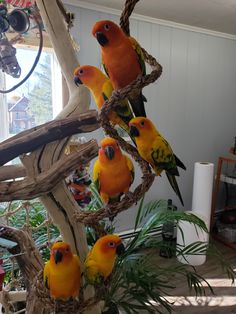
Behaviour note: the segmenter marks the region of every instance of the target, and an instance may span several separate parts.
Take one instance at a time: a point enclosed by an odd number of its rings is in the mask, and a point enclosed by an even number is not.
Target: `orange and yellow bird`
[[[112,96],[113,88],[112,84],[110,80],[101,70],[96,67],[89,65],[85,65],[79,67],[75,69],[74,74],[74,81],[76,85],[83,84],[88,87],[92,94],[98,108],[101,109],[105,102]],[[129,129],[128,122],[134,117],[132,112],[127,101],[123,99],[119,104],[109,115],[109,119],[113,125],[117,125],[124,129],[129,134]]]
[[[100,144],[99,154],[98,158],[95,163],[93,169],[93,180],[97,188],[104,203],[110,203],[114,201],[118,201],[123,193],[128,192],[130,186],[133,182],[134,178],[134,168],[131,160],[127,156],[123,154],[119,146],[117,141],[113,138],[107,137],[102,140]]]
[[[177,166],[185,170],[186,168],[179,158],[174,154],[170,145],[165,139],[158,131],[152,121],[147,118],[143,117],[138,117],[131,120],[129,124],[130,126],[130,133],[135,139],[138,151],[141,157],[149,163],[150,163],[156,174],[159,176],[164,169],[171,186],[179,198],[183,206],[182,197],[176,180],[176,176],[179,176],[179,172]]]
[[[122,254],[125,250],[124,246],[122,243],[122,239],[117,235],[108,234],[108,235],[102,237],[98,239],[88,254],[85,261],[84,268],[85,277],[87,282],[91,284],[99,284],[102,280],[106,280],[111,274],[114,267],[117,255]]]
[[[44,271],[44,282],[45,286],[49,289],[51,297],[55,299],[60,299],[65,300],[71,297],[75,298],[79,295],[80,285],[80,279],[81,275],[80,270],[80,261],[78,256],[72,253],[69,244],[62,242],[57,242],[53,244],[51,251],[50,260],[45,264]]]
[[[133,81],[140,75],[145,75],[146,73],[144,58],[141,47],[135,39],[126,35],[118,25],[111,21],[107,20],[103,20],[95,23],[92,30],[92,34],[97,40],[101,47],[102,61],[104,65],[104,68],[110,79],[115,90],[125,87]],[[132,94],[128,98],[133,110],[135,116],[146,116],[144,105],[145,98],[139,90],[134,90]]]

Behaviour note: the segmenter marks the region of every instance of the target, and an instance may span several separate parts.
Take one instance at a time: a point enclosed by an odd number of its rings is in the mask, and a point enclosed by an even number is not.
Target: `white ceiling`
[[[140,0],[136,5],[134,12],[135,13],[155,18],[198,27],[204,28],[215,31],[236,35],[236,0]],[[125,0],[86,0],[87,3],[91,3],[97,5],[101,5],[110,8],[122,10]],[[74,0],[75,3],[78,0]]]

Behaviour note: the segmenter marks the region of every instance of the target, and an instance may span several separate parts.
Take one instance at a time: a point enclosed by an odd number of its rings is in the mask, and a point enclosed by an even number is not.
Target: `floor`
[[[207,288],[207,296],[203,297],[195,298],[193,293],[190,293],[186,283],[183,281],[183,277],[174,279],[174,282],[177,287],[174,291],[174,295],[167,298],[174,303],[173,306],[173,313],[197,314],[202,313],[212,313],[216,314],[221,313],[228,314],[232,313],[236,314],[236,283],[232,287],[231,282],[223,272],[221,267],[216,262],[214,258],[208,256],[206,263],[197,267],[197,272],[203,276],[210,283],[214,290],[215,295],[211,295],[209,288]],[[232,268],[236,271],[236,251],[217,242],[216,245],[227,261],[231,264]],[[156,262],[161,262],[160,258],[163,262],[163,258],[158,257]]]
[[[197,267],[197,271],[209,282],[214,289],[215,295],[211,295],[209,289],[207,289],[207,296],[203,297],[195,298],[193,293],[189,292],[187,285],[183,280],[183,277],[175,278],[173,281],[177,287],[174,291],[173,296],[167,297],[173,304],[173,313],[194,314],[207,313],[222,314],[220,313],[229,314],[236,314],[236,286],[232,286],[230,281],[223,272],[221,268],[212,257],[209,257],[204,265]],[[217,242],[216,245],[225,258],[232,266],[235,271],[236,269],[236,251]],[[158,256],[153,260],[157,263],[175,263],[174,258],[170,259],[164,259]],[[0,306],[0,314],[1,312],[1,304]],[[140,313],[141,314],[145,314],[144,312]]]

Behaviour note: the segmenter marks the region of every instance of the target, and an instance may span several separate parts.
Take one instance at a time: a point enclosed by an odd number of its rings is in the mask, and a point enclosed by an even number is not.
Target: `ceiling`
[[[173,22],[204,28],[215,31],[236,35],[236,0],[141,0],[136,5],[134,12],[135,13],[159,19],[167,20]],[[91,3],[97,5],[101,5],[110,8],[122,10],[125,0],[86,0],[87,3]]]

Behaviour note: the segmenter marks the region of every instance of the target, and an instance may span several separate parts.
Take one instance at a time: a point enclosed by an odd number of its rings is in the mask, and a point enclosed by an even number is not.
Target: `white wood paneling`
[[[175,153],[187,165],[187,172],[180,170],[179,186],[185,202],[185,209],[191,209],[193,170],[195,161],[207,161],[216,162],[219,155],[227,155],[229,148],[233,142],[236,130],[236,41],[229,39],[158,24],[131,18],[131,34],[144,46],[146,50],[152,53],[163,66],[163,74],[157,82],[145,88],[144,93],[148,100],[146,107],[147,113],[158,127],[160,131],[171,144]],[[81,64],[91,64],[96,66],[100,64],[98,44],[91,34],[91,30],[94,22],[100,19],[111,19],[118,22],[120,17],[107,13],[97,12],[93,10],[69,6],[68,9],[76,13],[75,27],[73,29],[73,35],[80,45],[79,59]],[[151,199],[162,198],[171,198],[181,208],[178,200],[163,174],[162,177],[158,178],[146,197],[146,201]],[[132,229],[135,215],[134,208],[118,216],[117,225],[120,230]]]

